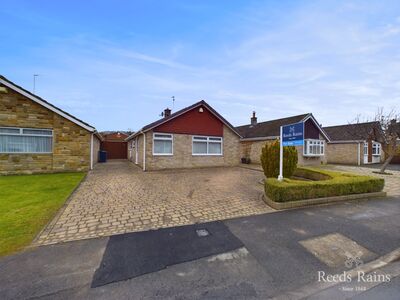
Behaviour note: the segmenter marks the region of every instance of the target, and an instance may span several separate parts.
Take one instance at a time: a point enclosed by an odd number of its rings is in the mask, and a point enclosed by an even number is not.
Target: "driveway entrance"
[[[115,160],[96,165],[95,169],[89,173],[86,179],[72,196],[65,208],[44,231],[34,244],[48,244],[111,235],[121,233],[138,231],[219,220],[274,211],[264,203],[262,197],[263,186],[258,183],[264,176],[262,172],[238,167],[226,168],[213,168],[148,172],[143,172],[133,164],[125,160]]]

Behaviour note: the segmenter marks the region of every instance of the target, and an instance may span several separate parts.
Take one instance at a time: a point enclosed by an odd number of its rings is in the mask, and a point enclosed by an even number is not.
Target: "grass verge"
[[[4,176],[0,176],[0,256],[7,255],[19,250],[30,244],[35,237],[42,229],[55,215],[58,210],[64,203],[72,192],[85,176],[85,173],[59,173],[55,174],[21,175]]]

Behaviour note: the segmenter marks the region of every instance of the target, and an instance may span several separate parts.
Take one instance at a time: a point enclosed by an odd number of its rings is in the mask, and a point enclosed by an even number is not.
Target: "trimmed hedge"
[[[326,179],[315,181],[308,181],[288,179],[286,178],[281,182],[274,178],[269,178],[265,180],[265,194],[272,200],[278,202],[283,202],[308,199],[364,193],[379,192],[383,190],[384,184],[384,179],[367,176],[362,176],[353,174],[336,172],[310,168],[300,168],[297,174],[302,173],[312,180],[316,180],[309,177],[317,178],[317,177]],[[316,175],[317,172],[321,175]]]
[[[280,142],[276,140],[275,142],[266,143],[262,149],[260,157],[261,163],[264,173],[267,178],[275,178],[279,175],[280,153]],[[283,147],[283,176],[288,178],[292,176],[297,166],[298,161],[298,157],[297,150],[293,145],[289,147]]]
[[[329,175],[328,174],[313,170],[313,169],[302,168],[298,168],[294,171],[293,176],[307,179],[315,181],[319,181],[331,179],[333,178]]]

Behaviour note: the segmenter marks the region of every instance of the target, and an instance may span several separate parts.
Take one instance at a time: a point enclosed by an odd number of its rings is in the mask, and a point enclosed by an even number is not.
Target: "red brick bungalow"
[[[140,130],[130,136],[125,140],[129,143],[128,147],[133,150],[134,155],[130,159],[144,170],[152,170],[182,168],[207,167],[216,166],[232,166],[240,164],[239,143],[240,135],[234,127],[208,104],[203,100],[194,104],[172,114],[170,109],[165,109],[163,118],[145,126]]]

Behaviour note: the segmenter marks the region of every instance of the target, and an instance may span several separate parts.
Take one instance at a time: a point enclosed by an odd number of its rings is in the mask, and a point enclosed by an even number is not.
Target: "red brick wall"
[[[304,124],[304,131],[305,139],[319,139],[319,136],[320,132],[318,128],[315,124],[311,119],[308,119]]]
[[[205,107],[201,106],[203,112],[199,111],[200,107],[197,107],[187,112],[182,115],[175,118],[153,129],[154,132],[176,133],[179,134],[202,135],[213,136],[223,136],[223,123],[216,117]]]

